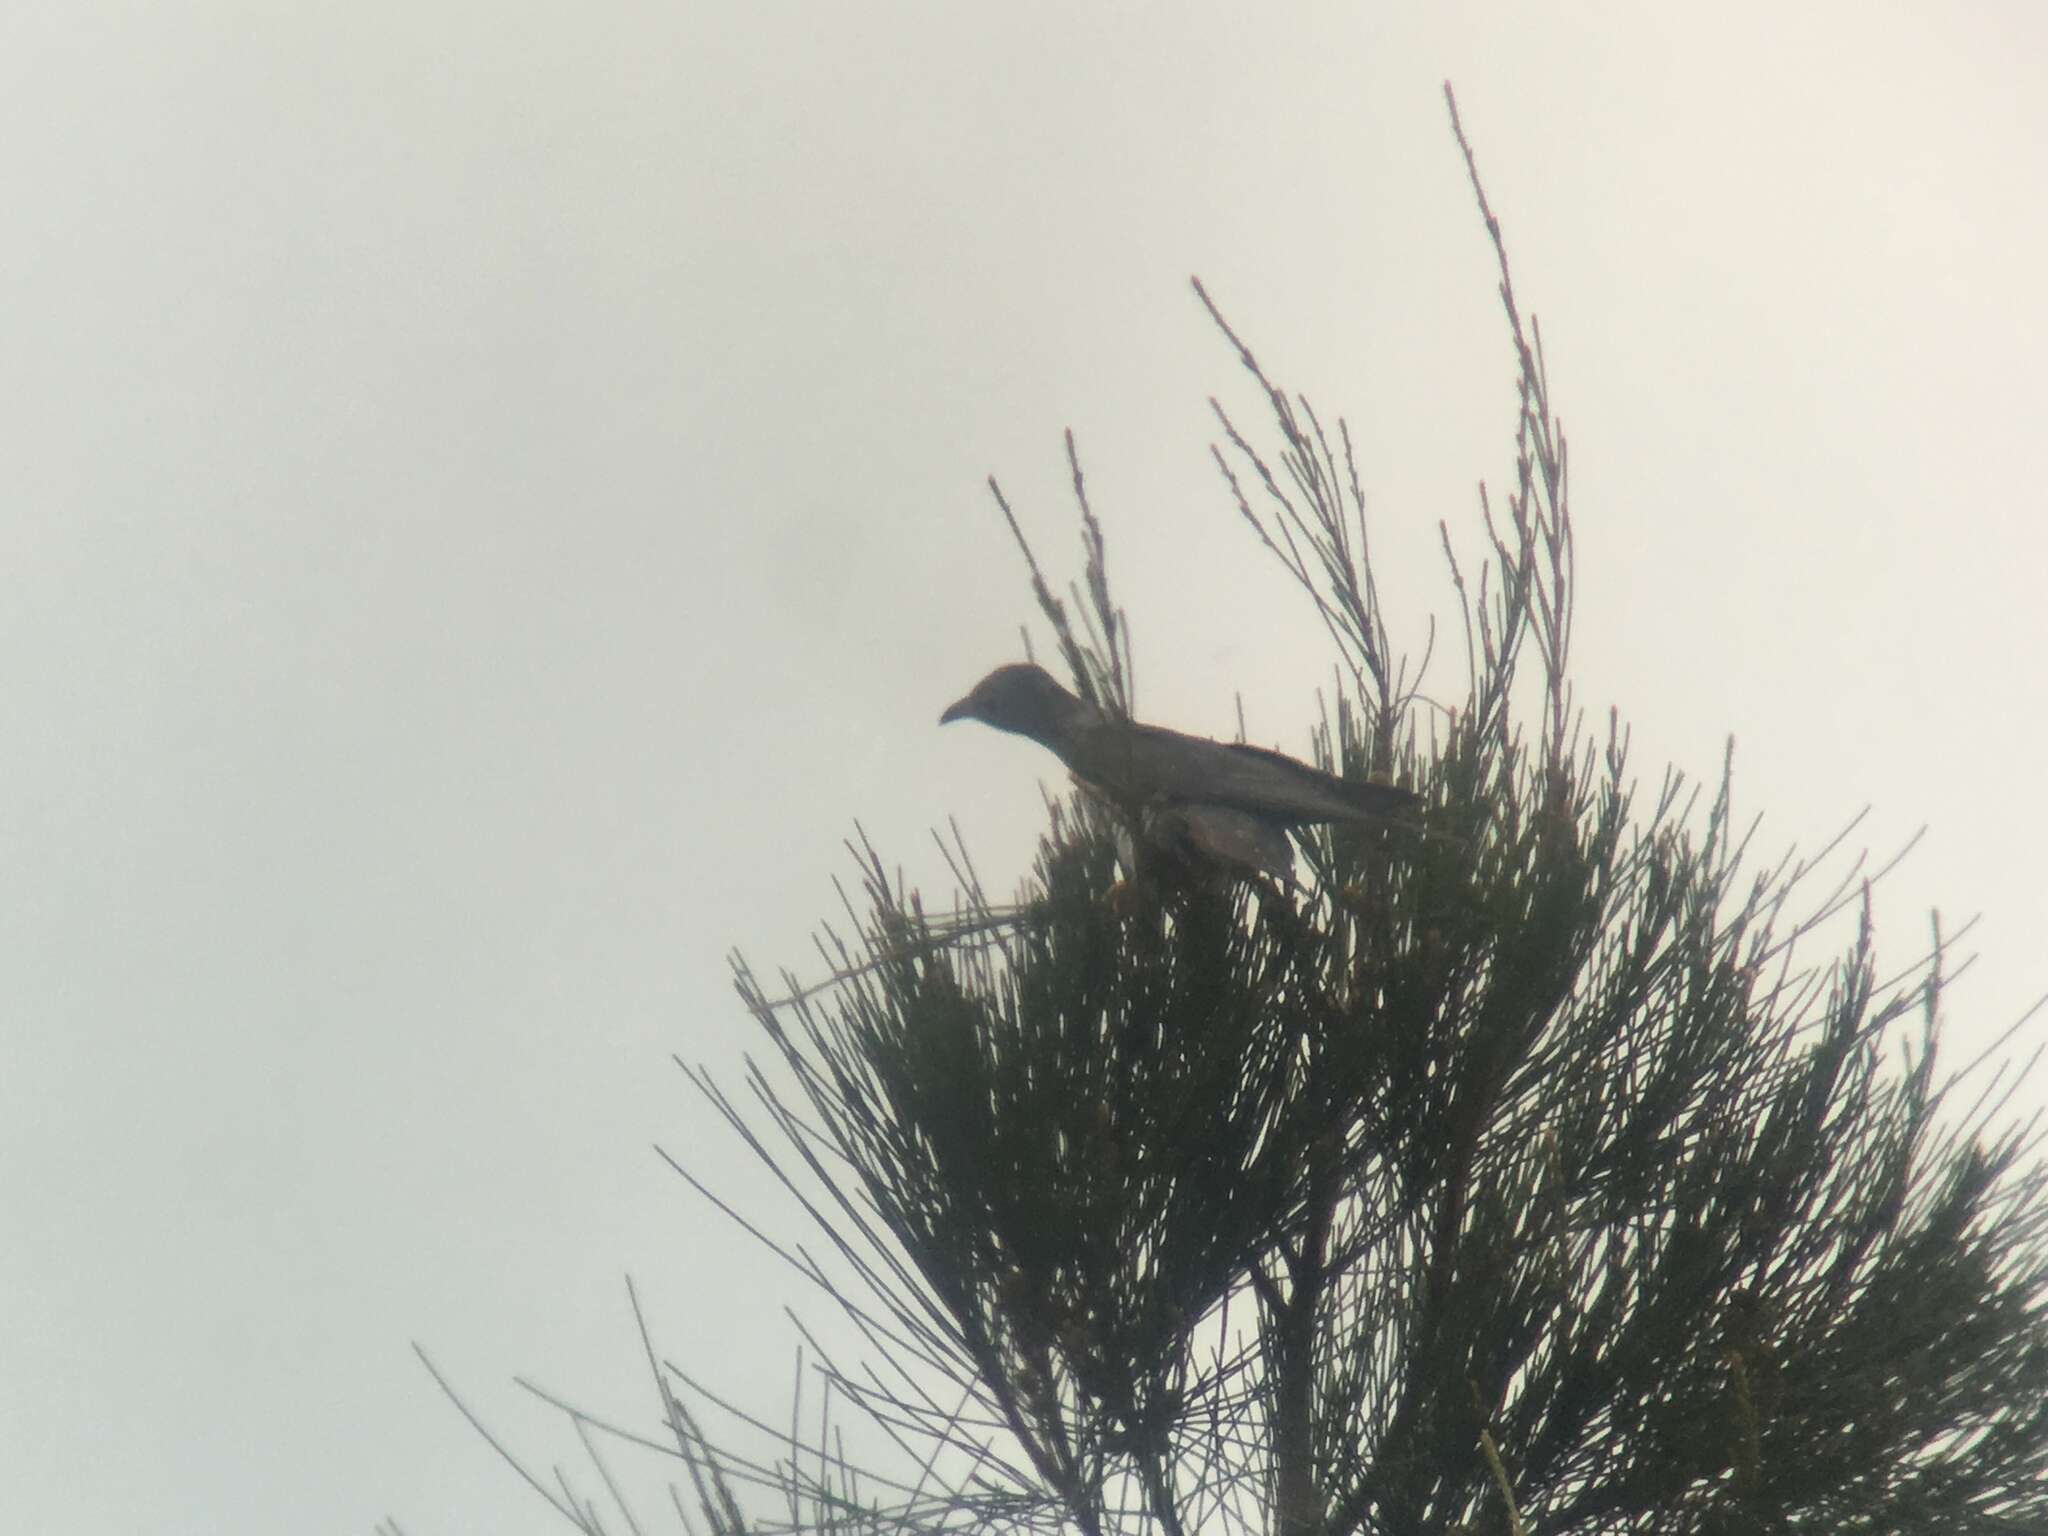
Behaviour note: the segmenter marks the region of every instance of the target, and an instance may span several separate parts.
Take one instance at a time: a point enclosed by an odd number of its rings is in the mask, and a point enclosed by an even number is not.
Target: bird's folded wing
[[[1062,754],[1076,772],[1116,794],[1135,800],[1214,804],[1289,822],[1348,820],[1394,812],[1414,802],[1413,793],[1395,786],[1340,779],[1276,752],[1241,744],[1221,743],[1160,728],[1107,723],[1071,734]]]
[[[1213,804],[1185,805],[1164,813],[1160,833],[1176,838],[1188,848],[1215,863],[1242,871],[1261,871],[1285,885],[1293,882],[1293,851],[1287,832],[1281,824],[1245,811]]]

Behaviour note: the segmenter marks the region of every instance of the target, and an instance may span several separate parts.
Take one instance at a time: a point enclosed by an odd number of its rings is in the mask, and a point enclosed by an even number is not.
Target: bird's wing
[[[1246,871],[1262,871],[1286,886],[1293,880],[1293,849],[1283,825],[1248,812],[1216,804],[1190,804],[1163,813],[1159,834],[1176,837],[1193,851],[1216,863]]]
[[[1075,772],[1133,801],[1161,800],[1184,804],[1211,804],[1289,823],[1355,819],[1394,812],[1414,802],[1412,792],[1394,786],[1343,780],[1276,752],[1248,745],[1217,742],[1155,727],[1106,724],[1071,734],[1062,753]]]

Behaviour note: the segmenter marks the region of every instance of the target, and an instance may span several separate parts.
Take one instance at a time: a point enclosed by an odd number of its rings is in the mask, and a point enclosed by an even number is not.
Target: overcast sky
[[[2048,321],[2048,13],[2037,5],[1409,5],[173,4],[16,3],[0,21],[0,701],[0,1483],[13,1529],[97,1533],[560,1529],[441,1400],[409,1350],[418,1338],[539,1465],[576,1461],[572,1439],[509,1383],[514,1371],[639,1426],[655,1420],[621,1277],[636,1276],[665,1350],[773,1417],[786,1406],[794,1337],[776,1309],[797,1295],[662,1165],[655,1143],[799,1233],[669,1060],[679,1054],[737,1081],[755,1032],[730,994],[725,952],[804,969],[855,819],[942,906],[949,887],[927,831],[956,814],[986,878],[1006,890],[1028,858],[1051,761],[991,731],[935,728],[937,709],[1020,645],[1031,601],[982,479],[997,473],[1050,566],[1076,569],[1060,431],[1077,431],[1154,719],[1227,732],[1241,693],[1252,739],[1300,751],[1329,659],[1316,628],[1241,530],[1208,461],[1208,395],[1256,407],[1185,282],[1198,272],[1275,374],[1353,422],[1394,622],[1409,645],[1453,615],[1435,525],[1473,537],[1476,483],[1508,469],[1514,381],[1490,262],[1440,100],[1454,81],[1571,436],[1579,557],[1578,698],[1634,722],[1639,771],[1712,774],[1735,736],[1738,810],[1766,814],[1762,847],[1816,846],[1868,803],[1859,846],[1929,838],[1879,896],[1887,954],[1905,964],[1937,905],[1951,924],[1981,910],[1980,966],[1947,1000],[1958,1056],[2048,991],[2041,773]]]

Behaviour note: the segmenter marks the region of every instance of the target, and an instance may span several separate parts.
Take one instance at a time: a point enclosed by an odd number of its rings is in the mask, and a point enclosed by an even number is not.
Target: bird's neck
[[[1109,722],[1113,718],[1097,706],[1077,696],[1068,695],[1047,709],[1042,717],[1023,727],[1021,732],[1057,752],[1061,744]]]

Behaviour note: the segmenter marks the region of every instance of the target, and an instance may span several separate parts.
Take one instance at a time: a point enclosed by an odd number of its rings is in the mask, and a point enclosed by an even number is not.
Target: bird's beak
[[[971,694],[946,707],[938,722],[943,725],[959,719],[973,717],[973,698]]]

